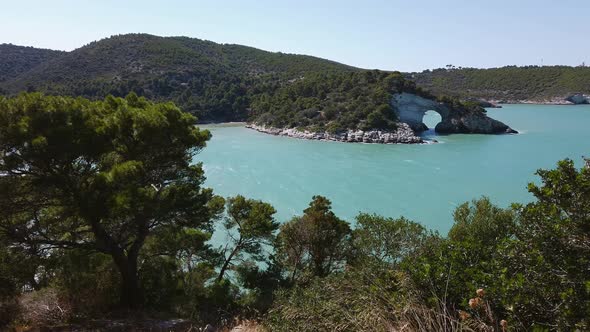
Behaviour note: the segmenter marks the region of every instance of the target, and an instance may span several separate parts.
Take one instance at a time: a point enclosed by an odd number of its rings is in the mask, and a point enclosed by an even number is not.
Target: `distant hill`
[[[60,56],[66,52],[64,52],[30,47],[18,46],[10,44],[0,44],[0,83],[13,79],[22,74],[29,71],[39,65]]]
[[[310,56],[269,52],[241,45],[222,44],[186,37],[161,37],[144,34],[129,34],[115,36],[92,43],[70,52],[53,54],[44,58],[35,65],[28,66],[28,70],[19,70],[19,75],[11,74],[0,87],[11,93],[27,90],[41,91],[46,93],[101,98],[107,95],[124,96],[131,92],[156,100],[171,100],[187,111],[194,113],[202,120],[237,120],[246,118],[251,96],[259,90],[269,91],[290,80],[298,79],[311,72],[354,71],[358,69],[335,62]],[[22,48],[29,53],[30,58],[42,58],[38,54],[45,50]]]
[[[415,81],[418,86],[427,89],[436,94],[441,94],[459,97],[465,99],[469,98],[500,101],[515,102],[528,100],[541,102],[560,101],[573,94],[577,93],[590,94],[590,67],[546,66],[527,66],[523,67],[507,66],[508,67],[485,69],[463,68],[440,69],[424,71],[420,73],[410,73],[405,76]]]

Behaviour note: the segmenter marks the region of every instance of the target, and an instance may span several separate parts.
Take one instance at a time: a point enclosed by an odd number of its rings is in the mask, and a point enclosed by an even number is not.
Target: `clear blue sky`
[[[71,50],[93,41],[115,34],[141,32],[165,36],[183,35],[225,43],[243,44],[267,50],[315,55],[360,67],[410,71],[441,67],[449,63],[457,66],[492,67],[513,64],[555,64],[578,65],[583,62],[590,63],[590,0],[366,0],[362,1],[326,0],[189,1],[177,0],[154,1],[96,0],[36,0],[3,0],[0,13],[0,42],[56,49]]]

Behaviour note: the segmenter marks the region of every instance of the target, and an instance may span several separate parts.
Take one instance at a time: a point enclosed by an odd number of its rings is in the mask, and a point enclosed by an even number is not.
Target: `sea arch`
[[[445,104],[413,94],[404,92],[393,96],[392,101],[392,105],[400,121],[408,124],[413,130],[418,132],[428,130],[428,126],[422,122],[427,111],[434,111],[440,115],[440,120],[438,123],[447,121],[450,116],[450,110]]]

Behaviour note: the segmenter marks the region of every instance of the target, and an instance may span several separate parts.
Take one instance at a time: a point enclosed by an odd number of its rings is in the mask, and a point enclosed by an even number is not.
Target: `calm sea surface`
[[[528,182],[539,180],[533,173],[539,168],[552,168],[559,159],[573,158],[578,166],[582,166],[581,155],[590,156],[590,106],[505,105],[500,109],[489,109],[488,114],[519,131],[520,135],[462,135],[436,136],[430,131],[424,135],[433,136],[441,143],[426,145],[390,145],[346,143],[301,140],[264,134],[239,126],[203,126],[212,131],[213,137],[207,147],[194,159],[203,162],[207,178],[206,184],[214,189],[216,193],[225,196],[239,194],[269,202],[278,210],[277,219],[283,222],[302,212],[314,195],[321,194],[332,200],[335,213],[342,218],[352,221],[359,212],[369,212],[394,217],[403,216],[419,222],[430,228],[446,233],[452,224],[452,212],[458,204],[485,195],[501,206],[507,206],[512,202],[526,202],[532,199],[526,188]],[[425,121],[430,127],[436,124],[438,115],[427,114]]]

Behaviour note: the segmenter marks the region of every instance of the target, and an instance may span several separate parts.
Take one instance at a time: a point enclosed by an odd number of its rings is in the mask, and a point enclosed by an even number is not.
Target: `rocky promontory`
[[[422,132],[429,129],[423,122],[424,114],[431,109],[441,115],[441,122],[436,125],[435,131],[439,133],[450,134],[454,133],[495,134],[518,133],[507,125],[497,120],[488,117],[484,108],[477,105],[467,105],[444,99],[440,101],[429,95],[421,95],[414,93],[403,92],[392,95],[390,102],[391,107],[396,114],[396,122],[390,130],[373,129],[369,130],[349,129],[336,132],[312,131],[306,129],[288,128],[277,128],[262,121],[249,123],[246,127],[265,133],[280,136],[284,136],[302,139],[334,141],[391,144],[417,144],[426,142],[418,135]]]
[[[435,131],[439,133],[449,134],[454,133],[462,133],[469,134],[473,133],[486,134],[517,134],[518,132],[500,121],[491,118],[485,115],[474,113],[469,113],[460,115],[448,117],[436,126]]]
[[[335,141],[344,142],[374,143],[389,144],[413,144],[426,143],[423,139],[415,134],[408,124],[404,123],[399,123],[395,131],[391,131],[371,130],[367,131],[357,130],[348,130],[336,133],[322,132],[315,132],[304,130],[299,130],[295,128],[277,128],[249,123],[246,127],[265,133],[280,136],[285,136],[302,139]]]

